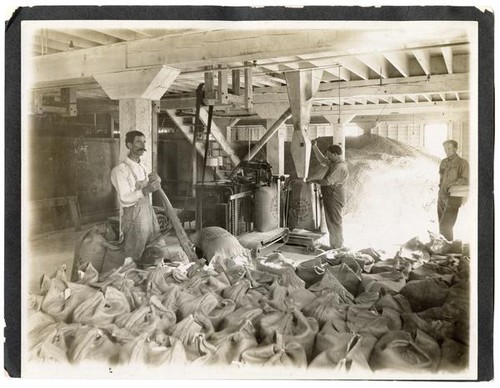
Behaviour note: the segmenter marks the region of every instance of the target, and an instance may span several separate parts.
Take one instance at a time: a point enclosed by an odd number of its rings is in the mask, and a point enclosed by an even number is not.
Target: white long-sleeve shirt
[[[139,161],[139,163],[136,162],[127,157],[127,158],[114,167],[111,172],[111,181],[117,192],[121,208],[134,206],[138,201],[144,197],[144,195],[141,188],[136,185],[138,181],[148,180],[148,173],[145,165]]]

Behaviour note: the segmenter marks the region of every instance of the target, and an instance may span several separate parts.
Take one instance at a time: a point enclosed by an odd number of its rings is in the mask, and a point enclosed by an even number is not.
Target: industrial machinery
[[[242,161],[233,171],[227,180],[212,182],[207,182],[195,185],[196,193],[196,210],[197,218],[196,228],[198,229],[209,226],[218,226],[225,229],[238,238],[241,244],[256,254],[260,253],[265,249],[272,249],[280,244],[285,244],[288,238],[288,228],[280,226],[280,186],[278,177],[272,175],[272,170],[270,164],[264,161]],[[254,212],[259,189],[264,186],[276,187],[276,213],[278,217],[277,227],[261,233],[255,229],[255,216]]]
[[[254,202],[255,191],[262,185],[269,185],[273,179],[271,167],[268,162],[262,161],[253,162],[249,161],[243,161],[236,167],[230,175],[228,180],[212,182],[206,182],[195,185],[196,195],[196,212],[197,216],[196,225],[196,229],[200,229],[208,226],[218,226],[228,230],[232,235],[236,236],[253,231],[253,218],[252,214]]]

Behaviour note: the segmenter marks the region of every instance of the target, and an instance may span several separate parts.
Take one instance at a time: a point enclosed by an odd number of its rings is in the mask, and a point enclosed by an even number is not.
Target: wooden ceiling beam
[[[430,113],[441,113],[464,112],[469,110],[469,101],[448,101],[444,102],[434,102],[430,103],[426,102],[417,103],[393,104],[363,105],[341,106],[341,114],[352,115],[361,115],[363,116],[380,115],[383,108],[383,115],[413,114],[429,112]],[[317,116],[317,115],[328,116],[338,116],[338,107],[333,107],[313,106],[311,114]]]
[[[407,54],[404,52],[392,52],[384,54],[388,61],[400,72],[403,77],[408,77],[410,76],[409,65],[409,60]]]
[[[52,30],[45,30],[45,33],[48,39],[61,42],[69,46],[69,44],[72,40],[75,47],[86,48],[94,47],[100,45],[97,42],[82,38],[78,36],[69,34],[68,33]]]
[[[453,55],[452,48],[450,47],[443,47],[441,50],[446,67],[449,74],[453,74]]]
[[[33,57],[35,72],[34,82],[38,83],[62,81],[81,77],[81,68],[85,68],[84,74],[91,75],[101,72],[111,72],[124,70],[120,65],[125,64],[126,68],[135,68],[165,65],[181,68],[211,65],[218,65],[222,63],[260,60],[272,57],[283,58],[304,54],[328,51],[344,51],[351,48],[371,35],[365,32],[321,29],[315,30],[284,30],[260,31],[246,30],[242,31],[226,30],[205,31],[179,36],[166,36],[143,39],[136,41],[124,42],[120,45],[112,45],[120,39],[92,30],[69,30],[65,33],[74,33],[83,38],[110,46],[96,47],[55,55],[49,60],[40,61]],[[69,63],[72,71],[59,72],[57,69],[61,67],[61,63]],[[116,50],[116,46],[124,45],[120,53]],[[285,66],[290,69],[291,63]]]
[[[42,52],[42,45],[40,44],[33,44],[33,48],[38,54],[36,55],[41,55],[43,51],[45,55],[46,54],[52,54],[59,53],[62,51],[49,47],[45,47]]]
[[[369,79],[369,70],[367,66],[361,61],[354,57],[345,57],[337,59],[337,62],[351,72],[357,74],[361,78],[365,80]]]
[[[423,95],[430,102],[433,100],[428,97],[435,93],[451,93],[458,92],[462,93],[467,91],[469,87],[468,80],[468,74],[441,75],[433,76],[428,80],[426,76],[421,76],[405,78],[399,78],[387,80],[387,83],[380,85],[379,80],[359,81],[324,83],[320,84],[319,90],[313,99],[325,103],[329,101],[335,102],[338,101],[339,91],[339,85],[341,98],[362,98],[377,104],[380,98],[388,98],[388,96]],[[286,87],[280,87],[278,88],[263,88],[262,90],[256,89],[254,92],[254,103],[259,105],[266,104],[272,104],[289,103]],[[187,96],[181,99],[166,99],[165,103],[170,109],[179,107],[195,106],[195,96]]]
[[[345,81],[350,81],[350,72],[346,69],[339,66],[335,60],[331,58],[318,58],[318,54],[305,54],[297,56],[301,59],[307,60],[307,62],[316,67],[321,68],[326,72],[332,75],[338,79],[341,79]]]
[[[417,123],[433,121],[445,120],[447,121],[451,119],[459,120],[461,119],[468,120],[468,111],[456,112],[442,112],[423,112],[411,114],[399,114],[387,115],[383,114],[375,117],[377,122],[400,122]],[[352,121],[356,123],[373,122],[374,119],[374,115],[357,115]]]
[[[158,35],[151,34],[142,29],[128,28],[128,30],[132,31],[137,34],[143,38],[149,38]]]
[[[355,98],[360,97],[368,98],[372,97],[383,98],[388,96],[397,95],[417,94],[447,92],[458,92],[467,91],[469,87],[468,82],[468,74],[457,74],[453,75],[446,75],[434,76],[429,80],[424,76],[404,78],[391,79],[381,86],[379,80],[340,82],[336,82],[335,85],[327,84],[321,84],[319,89],[314,98],[321,100],[337,98],[339,94],[343,97]],[[267,92],[255,93],[254,97],[255,103],[269,103],[286,101],[287,96],[284,89],[277,93],[275,89]]]
[[[374,54],[370,55],[363,55],[357,56],[357,58],[381,77],[385,79],[389,77],[388,71],[389,73],[388,63],[385,57],[381,54]]]
[[[121,41],[116,38],[99,32],[95,30],[85,29],[61,29],[60,32],[78,37],[94,42],[98,43],[100,45],[108,45],[118,43]]]
[[[125,29],[116,29],[113,28],[109,29],[95,29],[95,31],[97,31],[103,34],[105,34],[124,41],[130,41],[134,40],[143,39],[146,37],[144,34],[141,34],[133,30]]]
[[[423,70],[426,75],[430,75],[431,73],[431,66],[430,55],[429,51],[421,50],[414,50],[413,53],[419,64]]]
[[[429,102],[432,102],[432,98],[429,94],[425,93],[422,93],[423,97]]]
[[[69,51],[70,49],[69,45],[70,41],[63,43],[62,42],[50,39],[45,39],[44,42],[45,46],[54,50],[61,52],[65,51]],[[74,49],[78,49],[79,47],[75,45]]]

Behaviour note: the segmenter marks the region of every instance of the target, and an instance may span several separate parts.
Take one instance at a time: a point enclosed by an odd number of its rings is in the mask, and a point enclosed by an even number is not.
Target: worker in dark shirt
[[[327,227],[329,232],[330,244],[331,248],[339,248],[343,247],[343,228],[342,224],[343,210],[345,203],[345,194],[344,185],[348,177],[348,169],[342,154],[342,148],[337,145],[329,145],[324,156],[317,146],[317,140],[312,140],[312,148],[319,162],[328,169],[323,179],[318,179],[310,180],[307,182],[320,184]]]
[[[449,191],[452,186],[459,185],[469,185],[469,165],[467,161],[457,155],[458,143],[454,140],[446,140],[443,145],[447,157],[441,161],[439,169],[440,178],[438,200],[437,208],[440,233],[449,241],[453,241],[453,228],[455,224],[460,206],[462,205],[462,197],[456,196],[451,196]]]

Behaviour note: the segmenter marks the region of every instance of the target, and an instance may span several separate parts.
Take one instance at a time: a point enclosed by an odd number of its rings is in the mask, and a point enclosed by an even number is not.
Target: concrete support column
[[[134,130],[142,131],[146,138],[146,151],[143,156],[145,164],[151,169],[153,167],[152,150],[157,140],[153,141],[152,132],[152,105],[150,100],[144,99],[119,99],[119,106],[120,128],[120,160],[124,159],[128,153],[125,142],[125,136],[127,132]]]
[[[336,144],[340,146],[344,151],[345,149],[345,136],[344,125],[340,124],[332,124],[333,130],[333,140],[332,144]]]
[[[326,116],[327,120],[332,124],[333,134],[333,140],[332,144],[336,144],[342,147],[343,150],[345,150],[345,131],[344,126],[350,122],[355,116],[342,115],[335,118],[331,116]]]
[[[133,69],[109,73],[95,74],[94,77],[109,97],[114,100],[119,100],[120,147],[120,160],[126,157],[128,150],[125,144],[125,134],[132,130],[138,130],[144,133],[146,140],[146,147],[147,151],[144,155],[145,164],[151,169],[156,169],[157,149],[156,127],[153,132],[153,115],[152,102],[160,99],[179,74],[180,70],[166,66],[153,66],[153,67]]]
[[[318,90],[320,82],[322,78],[323,70],[306,70],[302,71],[293,71],[284,74],[287,82],[287,89],[292,115],[292,119],[294,127],[291,144],[291,152],[298,178],[303,179],[307,178],[311,151],[311,142],[309,138],[308,131],[313,98]]]

